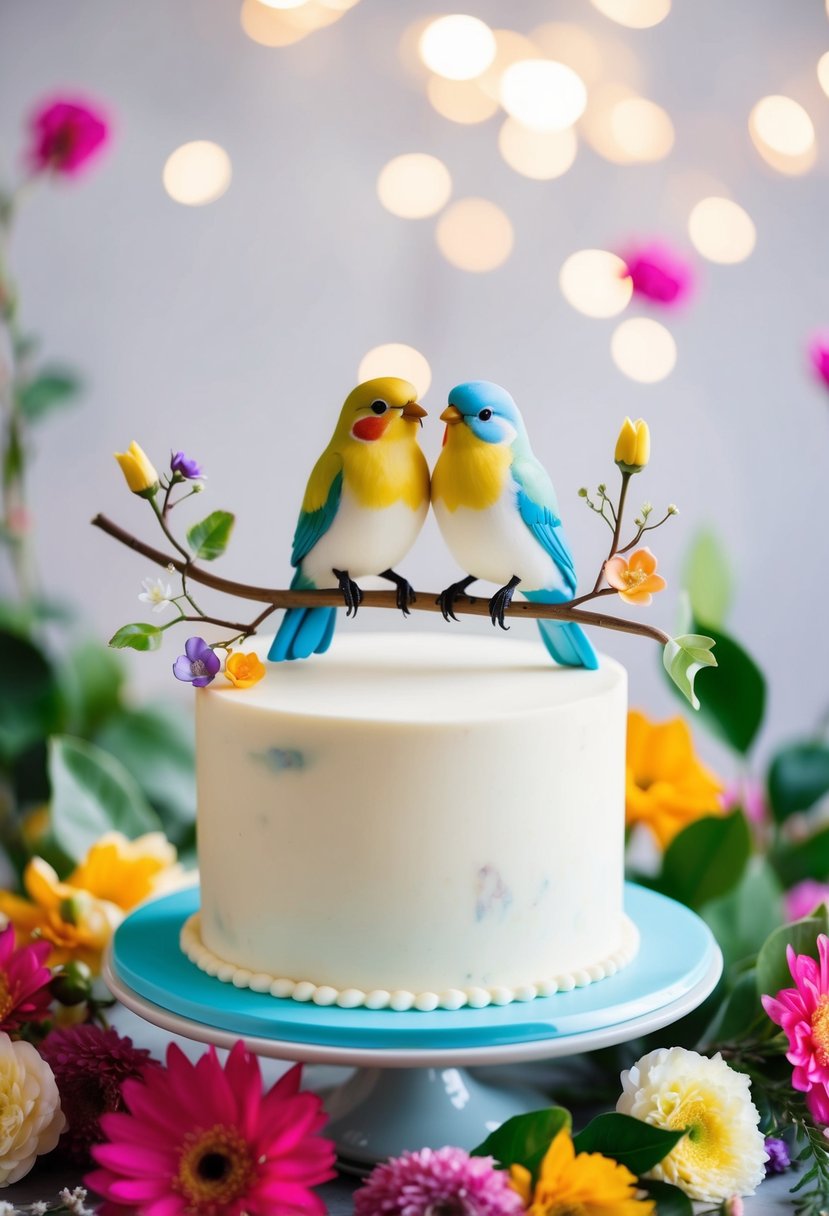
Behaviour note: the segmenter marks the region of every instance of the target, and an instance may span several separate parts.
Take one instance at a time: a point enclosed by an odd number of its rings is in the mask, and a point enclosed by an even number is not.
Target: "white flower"
[[[152,605],[154,612],[159,613],[171,606],[172,588],[170,584],[164,584],[160,578],[142,580],[143,591],[138,596],[139,600]]]
[[[759,1114],[752,1101],[748,1077],[731,1069],[719,1054],[710,1058],[681,1048],[651,1051],[621,1076],[623,1092],[617,1103],[617,1111],[669,1130],[686,1129],[686,1134],[668,1155],[648,1176],[675,1184],[692,1199],[717,1203],[736,1195],[751,1195],[764,1177],[767,1155],[759,1125]]]
[[[60,1106],[59,1094],[52,1070],[31,1044],[23,1041],[12,1041],[6,1033],[0,1033],[0,1186],[10,1185],[26,1175],[34,1164],[36,1157],[54,1149],[67,1123]]]

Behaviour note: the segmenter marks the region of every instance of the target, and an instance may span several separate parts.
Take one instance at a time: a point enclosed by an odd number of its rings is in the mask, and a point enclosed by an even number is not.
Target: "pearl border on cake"
[[[355,987],[340,989],[327,985],[316,985],[311,982],[276,978],[266,972],[256,972],[223,960],[203,944],[200,929],[200,913],[196,912],[185,921],[180,933],[180,945],[183,952],[199,969],[221,981],[279,998],[289,998],[302,1003],[311,1002],[321,1007],[336,1006],[346,1009],[364,1007],[371,1010],[416,1011],[429,1012],[439,1009],[453,1011],[464,1007],[477,1008],[506,1005],[515,1001],[524,1002],[583,987],[611,976],[632,961],[638,951],[640,936],[635,924],[625,915],[622,919],[621,945],[604,959],[589,966],[557,975],[551,978],[513,987],[506,986],[451,988],[439,993],[375,989],[367,992]]]

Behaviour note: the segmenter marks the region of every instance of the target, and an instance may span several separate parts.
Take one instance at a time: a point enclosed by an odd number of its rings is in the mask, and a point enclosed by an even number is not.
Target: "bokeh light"
[[[453,14],[431,21],[422,34],[419,43],[420,56],[425,64],[433,73],[454,80],[468,80],[478,76],[487,69],[496,54],[496,42],[491,29],[478,18],[461,14]]]
[[[676,343],[671,333],[657,321],[644,317],[631,317],[621,322],[614,331],[611,338],[611,356],[618,369],[629,378],[643,384],[655,383],[666,378],[675,367],[677,352]]]
[[[817,153],[814,128],[811,118],[804,108],[792,98],[779,95],[772,95],[763,98],[754,106],[749,117],[749,133],[756,148],[765,161],[778,171],[791,174],[800,174],[808,171],[815,162]]]
[[[460,124],[473,124],[485,121],[498,110],[498,102],[480,87],[480,80],[464,81],[455,81],[434,75],[429,78],[427,85],[427,96],[434,109],[445,118]]]
[[[181,145],[168,157],[163,169],[162,179],[165,190],[174,201],[189,206],[205,205],[214,201],[225,193],[231,183],[232,169],[230,158],[224,148],[212,141],[198,140]]]
[[[493,33],[496,41],[496,53],[490,65],[477,79],[476,83],[485,94],[500,104],[501,84],[504,73],[511,65],[519,61],[541,57],[538,49],[528,37],[511,29],[495,29]]]
[[[561,130],[572,125],[583,113],[587,100],[587,92],[581,79],[570,67],[551,60],[520,60],[506,69],[501,82],[501,103],[508,114],[530,129],[544,131]]]
[[[395,376],[411,382],[417,390],[419,397],[423,397],[431,386],[432,374],[429,363],[424,355],[410,345],[399,343],[390,343],[378,346],[368,351],[359,364],[358,375],[359,382],[378,377]]]
[[[619,24],[636,29],[644,29],[657,25],[667,17],[671,8],[671,0],[590,0],[596,9]]]
[[[613,117],[616,107],[623,101],[636,97],[635,93],[627,87],[616,84],[604,84],[591,91],[587,108],[579,127],[579,132],[596,153],[612,163],[621,164],[630,164],[630,157],[619,147],[614,128]]]
[[[530,36],[531,41],[543,56],[564,64],[574,70],[588,86],[597,82],[602,76],[604,69],[604,57],[598,43],[590,33],[579,25],[563,22],[547,22],[533,30]]]
[[[498,139],[499,149],[506,163],[518,173],[535,180],[552,180],[564,174],[572,165],[576,157],[578,145],[577,136],[571,127],[561,131],[543,132],[530,130],[509,116],[500,127]]]
[[[707,197],[698,202],[692,209],[688,223],[689,234],[692,242],[699,253],[708,260],[722,264],[737,264],[750,256],[756,244],[756,230],[753,222],[745,210],[732,200],[722,197]]]
[[[443,212],[436,227],[436,240],[441,253],[454,267],[471,272],[491,271],[504,263],[511,253],[514,240],[513,227],[507,215],[494,203],[486,199],[470,197],[456,201]]]
[[[610,127],[613,139],[618,150],[627,161],[635,163],[652,162],[662,159],[670,153],[674,143],[674,129],[669,114],[656,103],[641,97],[628,97],[617,102],[612,108],[610,114]]]
[[[398,156],[389,161],[380,172],[377,182],[377,193],[382,205],[393,214],[403,218],[416,219],[433,215],[443,208],[451,196],[452,186],[451,176],[443,162],[431,155],[420,153],[411,153]]]
[[[270,8],[281,10],[285,10],[300,7],[306,0],[258,0],[258,2]]]
[[[820,57],[817,67],[817,75],[820,86],[824,92],[829,96],[829,50]]]
[[[578,311],[592,318],[605,318],[617,315],[624,310],[631,298],[633,288],[623,260],[612,252],[596,249],[586,249],[570,255],[564,263],[559,274],[559,285],[567,302]]]
[[[289,10],[271,8],[256,0],[243,0],[240,16],[241,25],[246,35],[260,45],[268,47],[286,47],[299,41],[312,31],[287,20]]]

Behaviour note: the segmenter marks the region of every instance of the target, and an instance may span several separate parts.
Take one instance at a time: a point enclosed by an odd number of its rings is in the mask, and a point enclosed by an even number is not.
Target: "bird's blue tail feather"
[[[303,607],[287,610],[269,651],[268,660],[276,662],[307,658],[314,653],[324,653],[330,646],[336,624],[336,609],[332,607],[309,608]],[[291,589],[308,589],[308,584],[297,570],[291,584]]]
[[[561,665],[586,668],[592,670],[597,669],[599,665],[598,658],[592,644],[580,626],[574,622],[562,622],[547,620],[537,620],[540,634],[548,652],[555,661]],[[525,592],[526,600],[544,603],[565,603],[571,598],[562,591],[545,591]]]

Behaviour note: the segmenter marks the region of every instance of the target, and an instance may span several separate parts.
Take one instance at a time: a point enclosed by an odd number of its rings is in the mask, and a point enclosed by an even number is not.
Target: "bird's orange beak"
[[[402,416],[406,418],[411,418],[419,421],[421,419],[426,416],[428,412],[415,400],[406,403],[402,410]]]
[[[449,425],[453,425],[462,422],[463,416],[461,412],[453,405],[448,405],[439,418]]]

